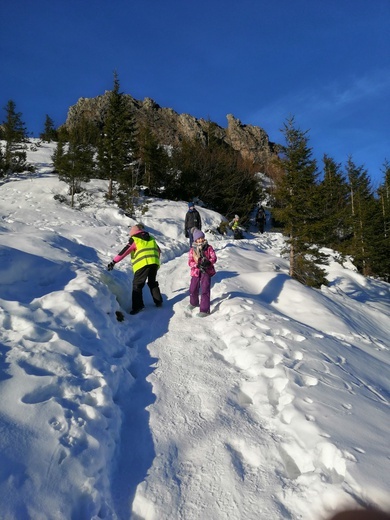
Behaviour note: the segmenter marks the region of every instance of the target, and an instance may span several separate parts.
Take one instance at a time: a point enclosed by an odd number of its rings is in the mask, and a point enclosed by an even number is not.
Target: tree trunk
[[[293,242],[291,242],[290,247],[290,264],[289,273],[290,277],[293,277],[295,269],[294,261],[295,251],[294,247]]]

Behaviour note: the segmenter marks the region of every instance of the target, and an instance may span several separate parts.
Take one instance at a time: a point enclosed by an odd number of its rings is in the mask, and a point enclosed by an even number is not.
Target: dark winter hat
[[[194,202],[189,202],[188,205],[189,209],[190,208],[195,206]]]
[[[193,240],[195,241],[199,239],[200,238],[205,238],[205,236],[203,232],[201,230],[197,229],[193,232]]]

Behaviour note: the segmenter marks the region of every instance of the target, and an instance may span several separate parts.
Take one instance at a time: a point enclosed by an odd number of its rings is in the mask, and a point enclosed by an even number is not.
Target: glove
[[[207,258],[203,257],[202,257],[200,261],[200,262],[202,266],[202,267],[206,268],[210,266],[211,264],[211,263]]]
[[[207,258],[203,257],[199,260],[199,268],[201,271],[202,272],[206,272],[207,268],[211,265],[211,263]]]
[[[109,271],[113,270],[115,263],[116,262],[112,261],[108,264],[107,269]]]

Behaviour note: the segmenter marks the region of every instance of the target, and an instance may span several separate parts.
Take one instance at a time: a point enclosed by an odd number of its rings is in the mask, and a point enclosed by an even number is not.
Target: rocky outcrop
[[[138,125],[148,126],[161,144],[177,146],[185,138],[197,138],[206,142],[208,132],[211,122],[203,119],[198,119],[188,114],[179,114],[170,108],[162,108],[153,100],[147,97],[142,101],[136,100],[131,95],[126,95],[129,109]],[[267,133],[260,127],[243,124],[230,113],[227,117],[228,125],[226,129],[212,122],[214,134],[240,153],[243,158],[248,160],[255,165],[263,165],[274,153],[274,144],[269,141]],[[109,91],[102,95],[94,98],[80,98],[76,104],[70,107],[65,125],[69,129],[76,124],[83,117],[94,122],[99,125],[103,122],[107,110]]]
[[[236,118],[232,115],[228,113],[227,117],[228,123],[225,140],[246,159],[248,159],[252,162],[261,164],[271,156],[274,152],[274,144],[269,142],[269,139],[267,134],[262,128],[251,125],[243,125],[240,120]]]

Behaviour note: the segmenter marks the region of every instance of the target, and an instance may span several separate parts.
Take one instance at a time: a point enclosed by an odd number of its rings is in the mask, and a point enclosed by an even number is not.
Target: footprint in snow
[[[45,368],[36,366],[26,361],[22,360],[18,362],[19,366],[27,373],[25,374],[36,376],[54,376],[55,374],[51,371]]]
[[[62,397],[58,390],[58,385],[54,383],[38,388],[31,392],[26,394],[21,400],[24,404],[37,404],[45,402],[49,400],[54,397]]]
[[[60,419],[54,417],[50,420],[49,421],[49,425],[56,431],[63,431],[65,428],[65,426]]]
[[[303,387],[307,387],[316,386],[319,382],[317,378],[313,376],[300,374],[296,374],[294,378],[294,381],[298,386]]]

